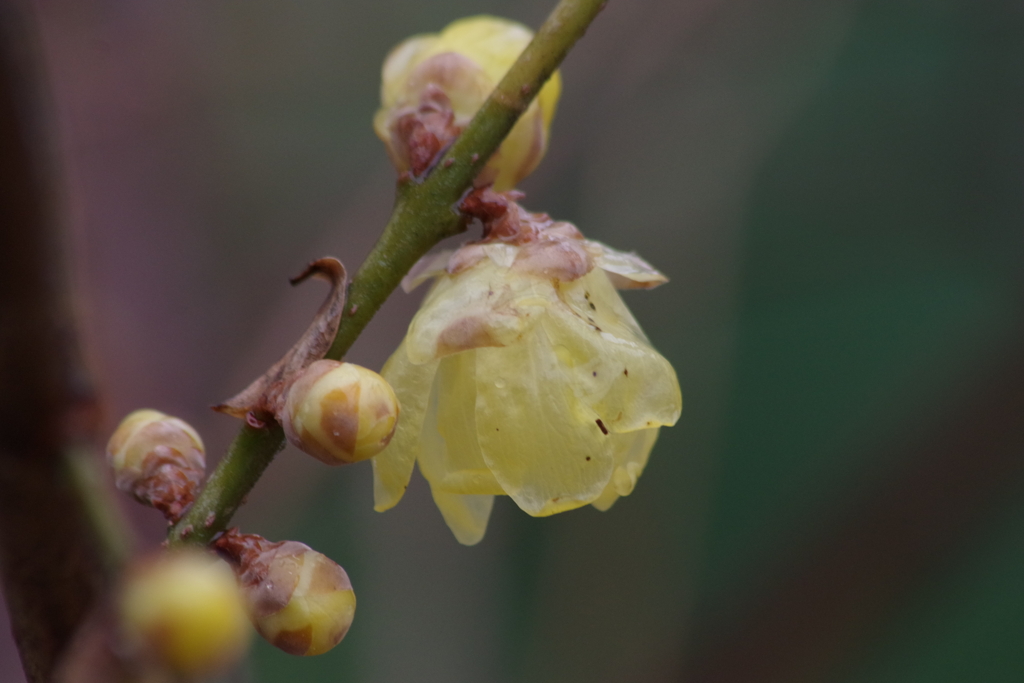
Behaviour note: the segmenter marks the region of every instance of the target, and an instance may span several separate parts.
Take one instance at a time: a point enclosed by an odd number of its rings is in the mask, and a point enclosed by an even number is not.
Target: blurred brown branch
[[[0,560],[0,573],[16,642],[29,681],[48,681],[58,659],[91,606],[104,580],[104,557],[87,509],[68,470],[64,456],[76,446],[93,442],[97,405],[79,356],[70,301],[57,194],[54,190],[47,110],[31,9],[23,2],[4,2],[0,8],[0,387]]]

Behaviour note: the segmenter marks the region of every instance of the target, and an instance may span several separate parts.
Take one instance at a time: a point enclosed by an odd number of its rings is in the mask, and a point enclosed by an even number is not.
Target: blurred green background
[[[244,531],[306,542],[345,565],[360,597],[356,622],[346,641],[328,655],[298,661],[259,643],[236,680],[392,682],[943,682],[1024,680],[1024,9],[1019,2],[950,0],[613,0],[563,66],[564,92],[548,157],[524,186],[527,207],[575,222],[588,236],[645,256],[673,279],[661,289],[625,295],[637,318],[678,371],[686,403],[679,425],[664,431],[636,492],[603,515],[589,508],[537,521],[500,499],[485,541],[472,549],[457,545],[418,475],[401,505],[382,515],[373,512],[369,466],[329,470],[291,450],[279,457],[238,518]],[[142,404],[173,412],[196,424],[215,453],[224,449],[236,426],[205,408],[233,393],[282,352],[304,327],[323,293],[313,285],[290,291],[284,281],[310,259],[330,252],[354,267],[368,251],[389,213],[394,176],[371,129],[381,63],[389,47],[412,33],[437,30],[460,15],[495,13],[538,26],[551,0],[188,1],[56,0],[36,5],[57,108],[84,328],[111,422]],[[421,294],[395,294],[348,358],[377,369],[397,344]],[[156,546],[162,531],[157,515],[125,505],[145,546]],[[7,632],[0,632],[0,680],[21,681]]]

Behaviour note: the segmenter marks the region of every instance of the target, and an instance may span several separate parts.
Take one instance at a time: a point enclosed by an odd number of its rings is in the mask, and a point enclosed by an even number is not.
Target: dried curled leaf
[[[321,359],[330,347],[336,334],[345,308],[347,284],[347,274],[342,262],[332,257],[327,257],[311,262],[301,274],[289,281],[295,286],[311,277],[318,276],[331,282],[331,290],[315,316],[310,326],[291,349],[277,362],[245,389],[220,405],[214,406],[215,410],[243,419],[251,414],[258,420],[269,419],[283,405],[285,392],[291,381],[296,375],[315,361]]]

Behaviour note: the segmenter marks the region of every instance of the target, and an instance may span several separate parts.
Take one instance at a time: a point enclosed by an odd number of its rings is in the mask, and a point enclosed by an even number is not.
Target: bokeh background
[[[237,681],[467,682],[904,683],[1024,681],[1024,4],[1007,0],[613,0],[563,66],[564,93],[547,159],[524,185],[527,206],[577,223],[588,236],[644,255],[673,279],[661,289],[625,295],[652,340],[677,368],[686,403],[680,423],[663,433],[637,491],[604,515],[589,508],[538,521],[499,499],[486,539],[473,549],[457,545],[418,475],[401,505],[384,515],[373,513],[369,465],[331,471],[290,449],[278,458],[237,519],[246,531],[307,542],[347,567],[360,598],[357,620],[345,643],[326,656],[298,661],[258,642]],[[36,6],[55,106],[82,326],[111,427],[132,408],[151,406],[182,416],[201,430],[212,454],[223,451],[236,425],[208,410],[278,357],[307,323],[325,291],[313,284],[292,290],[285,281],[312,258],[332,253],[354,268],[368,251],[390,212],[394,176],[371,129],[381,61],[391,46],[411,33],[437,30],[455,18],[488,11],[538,26],[552,0],[183,0],[40,0]],[[377,369],[396,345],[423,292],[393,296],[348,358]],[[157,514],[126,504],[141,547],[155,547],[163,531]],[[0,681],[23,681],[5,618],[0,623]]]

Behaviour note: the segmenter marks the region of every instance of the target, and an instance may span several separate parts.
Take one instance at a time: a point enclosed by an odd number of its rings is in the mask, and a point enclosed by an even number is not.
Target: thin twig
[[[438,165],[422,182],[408,181],[401,183],[393,213],[379,240],[351,282],[347,311],[327,357],[340,360],[380,307],[417,260],[441,240],[464,230],[464,224],[455,206],[561,61],[604,6],[607,0],[560,0],[530,43]],[[277,424],[257,429],[246,424],[189,512],[170,530],[170,544],[186,543],[205,544],[228,525],[230,517],[283,445],[283,433]]]

